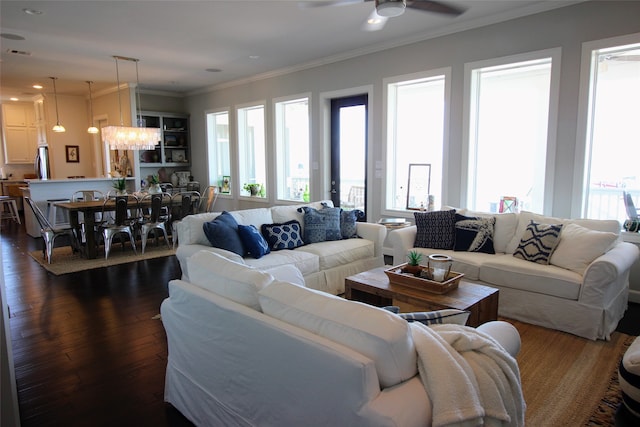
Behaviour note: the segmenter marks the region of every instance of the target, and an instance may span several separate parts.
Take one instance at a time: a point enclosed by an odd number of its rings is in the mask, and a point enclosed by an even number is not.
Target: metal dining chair
[[[219,192],[217,186],[208,186],[201,192],[202,201],[200,205],[201,212],[213,212],[213,208],[218,197]]]
[[[201,201],[201,196],[199,192],[195,191],[183,191],[172,196],[172,207],[171,224],[173,248],[175,248],[178,241],[177,228],[177,223],[185,217],[199,212]]]
[[[71,202],[103,200],[105,199],[105,195],[102,191],[96,190],[78,190],[72,194]],[[78,218],[79,228],[76,232],[80,237],[80,242],[85,245],[86,241],[86,232],[87,232],[82,212],[80,213]],[[94,233],[98,232],[100,223],[102,222],[102,215],[99,211],[94,214],[94,222],[96,225],[92,231]]]
[[[69,225],[59,226],[55,226],[50,223],[47,217],[32,199],[28,196],[24,196],[24,199],[30,207],[34,214],[40,226],[40,232],[43,239],[43,256],[50,265],[52,261],[52,254],[56,239],[61,236],[68,236],[70,240],[70,244],[74,252],[77,251],[76,235],[74,229]]]
[[[162,231],[167,247],[170,248],[169,240],[166,228],[170,218],[168,212],[164,207],[171,203],[171,195],[167,193],[156,193],[154,194],[146,194],[140,201],[140,206],[146,206],[147,202],[150,203],[149,208],[141,208],[142,212],[142,216],[138,223],[141,239],[142,253],[146,252],[145,251],[148,234],[153,231],[158,244],[158,239],[157,230]]]
[[[120,238],[124,251],[125,242],[121,235],[124,234],[128,236],[130,243],[135,254],[137,254],[135,242],[135,229],[139,216],[139,203],[137,197],[133,195],[121,195],[123,196],[107,197],[104,202],[102,212],[103,221],[99,228],[101,237],[104,242],[105,254],[105,260],[109,255],[113,239],[117,234]],[[112,202],[115,202],[115,207],[110,206]]]

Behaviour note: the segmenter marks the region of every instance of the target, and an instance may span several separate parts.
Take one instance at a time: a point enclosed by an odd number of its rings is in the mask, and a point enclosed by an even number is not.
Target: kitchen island
[[[26,179],[27,186],[23,189],[23,195],[31,198],[40,208],[47,215],[48,200],[63,199],[70,199],[75,192],[81,190],[97,190],[106,193],[113,189],[113,185],[114,178],[80,178],[76,179],[50,179],[46,180],[32,179]],[[40,227],[31,209],[25,206],[24,212],[26,232],[33,237],[40,237]],[[127,180],[127,190],[131,192],[136,191],[136,179],[130,176]]]

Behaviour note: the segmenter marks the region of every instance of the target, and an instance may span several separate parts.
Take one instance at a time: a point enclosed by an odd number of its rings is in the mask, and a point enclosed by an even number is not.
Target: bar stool
[[[63,218],[63,221],[58,221],[57,209],[54,203],[63,202],[70,202],[71,200],[67,198],[62,198],[58,199],[47,199],[47,217],[49,221],[52,226],[63,225],[68,225],[70,221],[67,217]]]
[[[0,220],[11,219],[21,225],[21,223],[16,202],[16,198],[11,196],[0,196]]]

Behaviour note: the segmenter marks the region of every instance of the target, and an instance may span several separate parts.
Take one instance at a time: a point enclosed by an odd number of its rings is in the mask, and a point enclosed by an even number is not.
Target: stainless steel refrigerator
[[[49,159],[48,146],[38,146],[37,153],[35,159],[35,172],[38,179],[46,180],[51,178]]]

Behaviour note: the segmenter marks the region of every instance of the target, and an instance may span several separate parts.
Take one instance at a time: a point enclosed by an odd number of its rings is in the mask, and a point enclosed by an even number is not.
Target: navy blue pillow
[[[215,247],[233,252],[241,256],[245,256],[245,249],[238,233],[238,225],[235,219],[232,215],[225,211],[211,221],[203,223],[203,230],[212,247]]]
[[[247,250],[248,254],[254,258],[258,259],[267,254],[270,253],[269,245],[254,225],[238,225],[238,233],[245,249]]]
[[[493,239],[495,221],[494,217],[487,218],[467,217],[456,213],[455,216],[456,221],[455,226],[455,240],[454,251],[460,251],[479,252],[491,254],[495,254]]]
[[[261,227],[261,231],[271,250],[293,249],[304,245],[304,241],[302,240],[300,223],[296,220],[292,220],[279,224],[263,224]]]
[[[414,212],[415,222],[417,227],[417,231],[414,244],[414,247],[438,249],[453,249],[455,238],[455,210],[449,210],[445,211],[421,212]]]

